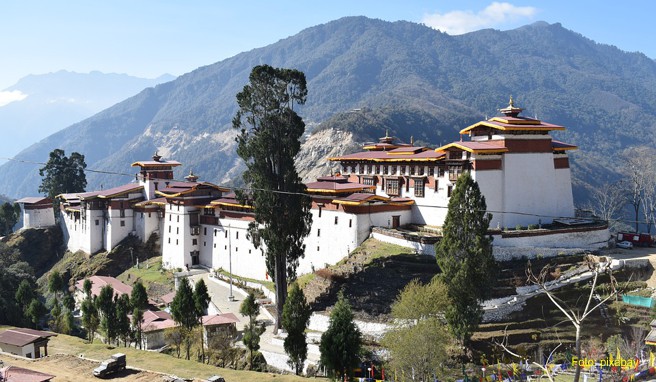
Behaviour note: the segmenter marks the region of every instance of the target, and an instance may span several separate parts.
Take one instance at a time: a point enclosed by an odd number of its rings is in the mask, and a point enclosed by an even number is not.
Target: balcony
[[[218,217],[214,216],[206,215],[201,215],[200,218],[200,222],[201,224],[212,225],[218,225]]]

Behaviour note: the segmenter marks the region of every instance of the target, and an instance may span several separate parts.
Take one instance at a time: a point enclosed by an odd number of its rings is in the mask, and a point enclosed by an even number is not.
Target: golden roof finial
[[[414,146],[414,138],[412,135],[410,138],[410,145],[413,146]]]
[[[512,95],[510,95],[509,106],[509,107],[513,108],[511,107],[514,107],[514,103]]]
[[[386,128],[386,133],[385,138],[389,138],[388,132],[388,128]]]

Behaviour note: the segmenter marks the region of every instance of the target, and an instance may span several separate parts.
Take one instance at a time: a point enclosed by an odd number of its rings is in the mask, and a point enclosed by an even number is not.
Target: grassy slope
[[[214,366],[201,364],[197,362],[180,359],[165,354],[122,347],[109,347],[96,340],[92,345],[79,338],[60,334],[51,339],[48,346],[49,354],[64,354],[76,356],[81,355],[87,358],[102,360],[108,358],[116,352],[126,353],[128,366],[189,378],[206,378],[214,374],[219,374],[231,382],[248,382],[252,381],[265,382],[271,381],[284,382],[289,382],[305,380],[304,378],[288,375],[276,375],[268,373],[262,373],[247,371],[240,371],[219,368]],[[39,363],[35,362],[29,367],[38,371]],[[56,374],[56,370],[39,370]],[[7,327],[0,327],[0,331],[4,331]]]

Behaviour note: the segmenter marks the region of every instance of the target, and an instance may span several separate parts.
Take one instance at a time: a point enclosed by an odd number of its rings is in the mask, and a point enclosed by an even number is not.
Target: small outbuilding
[[[50,337],[57,335],[54,333],[25,328],[6,329],[6,331],[0,333],[0,349],[1,351],[29,358],[40,358],[48,355],[47,347]]]

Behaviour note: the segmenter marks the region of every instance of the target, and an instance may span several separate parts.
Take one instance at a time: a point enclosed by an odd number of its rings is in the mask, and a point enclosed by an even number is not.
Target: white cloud
[[[22,93],[22,92],[18,90],[13,90],[15,91],[0,91],[0,107],[4,106],[12,102],[19,101],[20,101],[24,99],[29,95]]]
[[[484,9],[475,13],[471,10],[459,11],[453,11],[442,14],[438,13],[425,15],[422,20],[424,24],[431,27],[453,35],[461,34],[485,28],[502,26],[502,25],[532,18],[537,12],[537,8],[526,6],[521,7],[505,2],[493,2]]]

